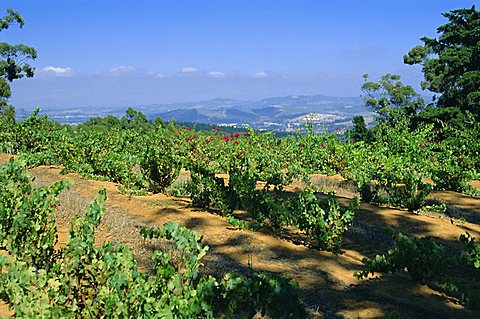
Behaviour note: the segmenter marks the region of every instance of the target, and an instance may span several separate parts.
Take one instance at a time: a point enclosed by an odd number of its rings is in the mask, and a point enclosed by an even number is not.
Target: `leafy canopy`
[[[403,84],[400,80],[400,75],[398,75],[387,73],[377,82],[368,81],[368,74],[364,74],[363,77],[365,81],[361,88],[364,94],[364,102],[366,106],[379,114],[380,119],[390,121],[402,116],[415,116],[419,110],[423,108],[425,104],[423,99],[415,91],[411,86]]]
[[[474,6],[470,8],[455,10],[443,14],[449,21],[445,24],[437,28],[438,38],[431,38],[425,37],[421,38],[424,44],[413,48],[404,57],[404,62],[411,65],[416,64],[422,65],[425,81],[422,82],[422,88],[439,94],[437,106],[443,108],[453,108],[457,107],[463,112],[468,110],[478,117],[480,113],[480,12]]]
[[[33,77],[35,69],[25,62],[37,58],[37,53],[35,49],[31,47],[22,44],[12,45],[5,42],[0,42],[0,117],[6,116],[12,118],[14,117],[14,111],[13,106],[8,105],[7,101],[11,95],[11,91],[9,83],[16,79],[19,79],[25,77]],[[21,28],[24,24],[24,20],[19,14],[19,13],[11,9],[7,9],[7,13],[4,17],[0,18],[0,31],[7,29],[14,24],[18,24]]]
[[[352,121],[353,127],[350,134],[351,139],[356,142],[361,141],[369,142],[373,140],[372,132],[368,130],[367,126],[366,125],[364,117],[359,115],[360,116],[357,116],[353,117]]]

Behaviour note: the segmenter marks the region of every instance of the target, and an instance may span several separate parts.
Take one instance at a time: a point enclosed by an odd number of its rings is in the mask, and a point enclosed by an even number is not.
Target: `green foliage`
[[[169,190],[169,194],[172,196],[177,197],[186,196],[190,196],[190,191],[189,191],[191,183],[191,181],[185,181],[187,182],[176,183],[172,184],[170,189]]]
[[[350,138],[355,142],[363,141],[368,142],[372,142],[373,138],[372,134],[368,129],[366,126],[364,117],[362,116],[355,116],[352,121],[353,125],[353,129],[350,132]]]
[[[379,154],[372,152],[372,145],[362,142],[358,142],[352,145],[349,145],[345,153],[345,166],[340,171],[341,175],[348,180],[351,180],[355,182],[361,195],[361,199],[366,202],[378,202],[378,189],[372,182],[380,168],[381,162]]]
[[[394,128],[387,125],[379,125],[377,133],[378,147],[380,147],[383,158],[381,167],[374,178],[389,196],[388,202],[395,206],[405,207],[410,211],[415,211],[421,208],[425,203],[425,199],[434,187],[430,184],[423,181],[425,178],[429,177],[432,170],[437,164],[433,152],[432,145],[427,141],[431,140],[432,126],[421,126],[410,133],[408,120],[404,118],[394,122]]]
[[[323,249],[337,253],[341,252],[340,246],[342,241],[342,235],[350,226],[359,203],[357,199],[351,203],[347,210],[341,209],[333,194],[329,194],[328,200],[323,201],[319,199],[311,189],[305,188],[292,202],[291,208],[296,220],[296,226],[303,230],[312,238],[316,241],[317,246]]]
[[[250,230],[255,231],[259,230],[262,226],[262,224],[253,222],[245,221],[237,218],[232,214],[227,214],[226,219],[229,224],[240,229],[246,229]]]
[[[25,120],[18,123],[14,128],[15,151],[19,153],[23,152],[42,153],[42,156],[45,156],[45,150],[55,137],[55,132],[57,128],[55,123],[48,120],[48,116],[39,116],[40,109],[36,108]],[[46,161],[50,161],[50,158],[45,158]]]
[[[431,237],[412,238],[400,233],[393,233],[392,237],[394,244],[393,248],[383,255],[377,255],[374,259],[364,258],[362,261],[366,270],[353,274],[359,279],[363,279],[378,272],[387,273],[395,273],[401,271],[407,271],[415,281],[422,281],[430,279],[441,278],[446,272],[449,266],[448,257],[446,256],[444,246],[438,243]]]
[[[233,210],[233,204],[230,198],[230,192],[223,178],[217,177],[213,171],[202,165],[190,166],[191,181],[188,185],[188,189],[193,206],[200,207],[212,210],[217,211],[222,215],[229,213]]]
[[[374,259],[364,258],[362,261],[364,265],[364,269],[360,272],[355,272],[353,275],[359,279],[364,279],[379,272],[384,273],[396,273],[402,271],[407,271],[411,276],[413,280],[423,282],[428,281],[439,286],[446,293],[455,296],[470,308],[476,309],[480,309],[480,295],[472,289],[469,282],[455,277],[456,269],[453,267],[463,267],[465,264],[479,270],[480,266],[480,246],[476,245],[475,238],[468,233],[460,235],[460,242],[463,246],[460,253],[446,252],[444,246],[438,243],[432,237],[423,237],[419,238],[407,236],[393,231],[393,247],[384,255],[377,255]]]
[[[403,84],[400,80],[400,75],[393,75],[388,73],[388,74],[382,76],[378,82],[373,82],[367,81],[368,75],[364,75],[365,82],[362,86],[362,90],[365,94],[364,101],[367,107],[378,113],[378,114],[382,120],[391,121],[401,116],[405,116],[410,117],[416,115],[417,112],[425,106],[424,100],[415,91],[411,86]]]
[[[283,140],[274,139],[270,134],[257,135],[252,131],[242,139],[234,135],[221,137],[219,145],[214,139],[208,139],[208,148],[212,144],[217,147],[212,153],[187,159],[186,164],[191,174],[191,181],[188,185],[193,205],[211,210],[225,216],[233,226],[252,230],[267,226],[277,229],[288,226],[296,226],[313,239],[316,247],[340,253],[341,234],[349,227],[355,209],[354,205],[347,210],[341,209],[333,197],[324,201],[317,199],[310,189],[298,194],[292,194],[283,190],[293,179],[306,180],[306,175],[301,163],[291,159],[291,155],[285,155],[281,150],[286,147],[285,153],[292,151],[291,147],[302,152],[305,147],[299,149],[298,145],[308,145],[313,151],[317,137],[312,131],[305,137],[301,137],[294,143],[288,140],[282,145]],[[331,145],[332,152],[323,158],[327,161],[332,159],[332,167],[336,164],[333,157],[339,143],[338,139],[327,137],[321,140]],[[245,211],[250,221],[239,220],[232,214],[235,209]],[[309,205],[304,200],[309,193],[316,200]],[[186,139],[194,146],[203,141]],[[225,178],[221,177],[217,172],[225,173]],[[323,148],[316,151],[322,156]]]
[[[175,143],[172,136],[165,131],[167,130],[159,126],[155,131],[151,131],[146,135],[145,148],[144,152],[140,156],[140,167],[143,175],[146,179],[147,189],[155,193],[162,192],[174,182],[178,176],[182,167],[182,160],[178,155],[175,147]]]
[[[31,183],[31,178],[25,173],[26,167],[11,158],[10,162],[0,167],[0,247],[5,248],[10,253],[17,256],[17,260],[23,260],[36,267],[46,267],[54,257],[54,248],[57,238],[54,216],[55,205],[58,199],[59,193],[68,186],[68,182],[58,182],[51,186],[38,189],[34,189]]]
[[[290,156],[289,155],[291,166],[298,165],[295,171],[297,174],[302,172],[305,174],[321,173],[332,174],[338,173],[344,166],[343,158],[342,157],[345,153],[343,149],[343,146],[336,135],[331,134],[327,135],[316,134],[311,126],[307,125],[306,128],[306,134],[299,134],[294,144],[291,140],[286,140],[286,142],[295,147]]]
[[[125,111],[126,115],[120,119],[123,128],[130,129],[138,129],[136,130],[143,129],[149,127],[149,123],[147,117],[142,112],[134,110],[135,109],[129,108]]]
[[[240,316],[247,318],[253,318],[257,313],[272,318],[306,318],[305,310],[299,302],[298,295],[298,286],[291,283],[291,278],[285,275],[281,276],[277,276],[261,273],[251,273],[246,280],[241,276],[237,274],[229,274],[225,275],[219,285],[220,293],[216,296],[224,296],[219,301],[218,297],[212,300],[212,304],[215,305],[215,312],[223,314],[228,318],[232,318]]]
[[[37,51],[33,48],[22,44],[12,45],[2,41],[0,44],[0,117],[6,117],[13,121],[14,117],[14,107],[8,104],[8,99],[11,95],[11,91],[9,83],[16,79],[19,79],[23,77],[33,77],[34,72],[34,68],[27,64],[26,61],[37,58]],[[4,17],[0,18],[0,31],[7,29],[13,24],[18,24],[21,28],[24,24],[24,20],[19,14],[19,13],[11,9],[7,9],[7,13]]]
[[[455,10],[442,14],[448,19],[447,23],[437,28],[438,38],[422,37],[423,45],[414,48],[404,56],[404,62],[408,64],[422,64],[425,80],[422,84],[423,88],[439,94],[437,106],[443,108],[459,107],[462,112],[469,111],[475,114],[477,118],[480,113],[480,59],[480,34],[478,30],[480,26],[480,12],[473,7]]]
[[[11,24],[19,24],[20,28],[23,27],[24,23],[24,19],[21,17],[19,13],[11,9],[7,9],[7,15],[0,19],[0,30],[8,29],[9,28]]]
[[[443,140],[437,142],[438,153],[437,158],[439,164],[433,172],[432,177],[435,183],[436,189],[442,189],[463,192],[468,192],[472,188],[467,184],[480,170],[480,123],[476,121],[472,114],[467,111],[464,117],[464,122],[461,127],[450,125],[446,125],[439,129],[439,134]]]
[[[380,122],[375,129],[375,144],[356,143],[348,147],[345,153],[346,167],[339,172],[346,178],[356,182],[364,201],[376,203],[386,203],[396,207],[403,207],[415,212],[425,205],[425,199],[434,187],[423,180],[431,176],[432,171],[439,165],[435,159],[434,146],[429,142],[432,138],[433,126],[421,126],[412,132],[410,130],[410,121],[402,115],[390,122]]]
[[[288,277],[253,273],[246,277],[229,273],[220,281],[210,276],[200,275],[201,260],[209,249],[201,244],[202,238],[184,227],[174,223],[167,223],[160,229],[153,228],[140,230],[144,238],[163,238],[172,242],[175,247],[172,251],[155,251],[153,256],[155,275],[139,272],[132,252],[126,247],[106,242],[100,247],[95,245],[95,229],[99,225],[105,209],[106,190],[101,190],[83,218],[76,217],[72,224],[66,246],[58,250],[53,249],[56,237],[54,220],[40,216],[52,217],[52,205],[61,189],[59,185],[34,191],[23,167],[13,161],[1,167],[2,190],[1,194],[2,220],[1,237],[8,240],[10,234],[24,232],[43,238],[41,233],[32,233],[36,229],[47,229],[49,235],[37,245],[30,245],[30,241],[39,242],[36,237],[14,237],[8,247],[11,258],[0,254],[0,297],[15,309],[15,316],[31,318],[96,318],[100,317],[111,318],[202,318],[225,317],[230,318],[239,314],[250,317],[258,311],[276,318],[305,317],[305,311],[300,303],[298,287]],[[34,215],[24,216],[24,210],[35,199]],[[9,228],[5,228],[10,219],[14,220],[23,219],[29,227],[15,223]],[[46,258],[38,258],[38,253],[45,254],[44,249],[51,254]]]
[[[104,132],[108,132],[109,130],[117,128],[117,129],[121,127],[121,123],[120,119],[112,115],[107,115],[107,116],[103,118],[99,117],[93,117],[84,122],[77,125],[77,128],[87,128]]]
[[[480,309],[480,295],[467,287],[465,285],[459,284],[456,282],[447,282],[440,285],[444,292],[455,296],[464,304],[469,308],[477,310]]]
[[[476,243],[475,238],[466,231],[466,234],[462,234],[459,240],[463,247],[460,256],[457,257],[457,263],[463,265],[467,265],[476,269],[480,269],[480,246]],[[475,309],[480,309],[480,295],[467,284],[455,281],[447,281],[440,286],[448,293],[452,293],[457,296],[465,304],[470,308]]]
[[[120,119],[112,115],[108,115],[104,118],[98,117],[93,117],[85,122],[78,125],[79,128],[86,128],[97,131],[103,132],[107,132],[112,129],[120,130],[118,129],[145,131],[157,126],[150,123],[149,122],[145,114],[132,108],[127,108],[125,111],[125,116],[121,117]]]
[[[155,269],[158,276],[166,276],[167,278],[172,275],[168,272],[172,270],[184,269],[183,273],[179,274],[182,277],[177,281],[185,286],[192,285],[194,280],[196,280],[199,274],[200,261],[205,255],[209,247],[203,247],[202,243],[202,237],[175,223],[170,222],[165,224],[162,229],[154,228],[143,228],[140,233],[144,239],[163,238],[170,240],[174,243],[179,253],[176,259],[171,261],[168,252],[158,251],[155,252],[153,258],[156,262]],[[174,266],[173,268],[169,266]]]
[[[480,246],[476,244],[475,238],[473,237],[467,232],[465,235],[463,233],[460,237],[460,241],[463,245],[463,250],[462,257],[466,263],[473,266],[477,269],[479,269],[480,267]]]
[[[378,272],[387,273],[395,273],[401,271],[407,271],[415,281],[421,281],[431,279],[440,279],[445,276],[448,269],[454,265],[459,264],[465,264],[473,266],[477,269],[480,268],[480,246],[476,245],[475,238],[468,233],[461,235],[459,240],[463,247],[460,255],[451,255],[447,256],[444,246],[438,243],[431,237],[411,237],[388,229],[392,234],[393,244],[393,248],[389,249],[387,253],[383,255],[377,255],[374,259],[364,258],[362,261],[366,270],[353,274],[359,279],[365,278]]]

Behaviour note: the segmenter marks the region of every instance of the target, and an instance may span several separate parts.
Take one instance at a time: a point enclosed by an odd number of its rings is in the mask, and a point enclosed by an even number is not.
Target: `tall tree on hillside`
[[[364,102],[368,108],[376,112],[379,116],[379,120],[392,121],[399,117],[403,117],[405,116],[410,118],[416,116],[417,112],[425,106],[424,100],[415,91],[411,86],[403,84],[400,80],[400,75],[396,75],[387,73],[387,74],[382,76],[380,80],[377,82],[368,81],[368,74],[362,75],[365,80],[361,88],[364,94]]]
[[[11,91],[9,82],[24,77],[33,77],[35,69],[25,62],[37,58],[37,51],[33,48],[22,44],[12,45],[5,42],[0,42],[0,117],[8,117],[14,119],[14,107],[8,104],[8,99],[11,95]],[[0,31],[7,29],[12,25],[18,24],[21,29],[24,24],[24,20],[19,14],[19,13],[11,9],[7,9],[7,13],[4,17],[0,18]]]
[[[404,57],[404,63],[411,64],[422,64],[425,81],[421,83],[423,88],[438,94],[436,105],[439,109],[435,110],[429,109],[433,116],[445,113],[451,115],[459,110],[462,114],[466,111],[473,113],[478,119],[480,115],[480,13],[473,5],[471,8],[455,10],[443,14],[449,21],[445,24],[437,28],[438,38],[422,37],[423,45],[414,47]]]

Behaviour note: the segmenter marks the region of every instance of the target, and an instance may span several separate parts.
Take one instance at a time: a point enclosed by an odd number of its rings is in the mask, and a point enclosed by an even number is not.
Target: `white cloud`
[[[207,73],[208,78],[209,77],[216,78],[223,78],[225,77],[225,73],[218,71],[211,71]]]
[[[198,69],[193,67],[183,67],[181,70],[182,73],[190,74],[198,72]]]
[[[69,67],[64,67],[47,66],[43,68],[42,71],[48,74],[50,74],[58,76],[69,76],[73,74],[73,70]]]
[[[136,71],[137,69],[131,66],[119,66],[108,70],[108,73],[115,75],[119,75],[131,73]]]
[[[264,78],[269,76],[269,74],[268,73],[264,71],[259,71],[261,72],[257,72],[252,76],[255,78]]]
[[[150,76],[154,78],[166,78],[166,75],[162,74],[163,73],[158,73],[150,71],[149,71],[145,73],[148,76]]]

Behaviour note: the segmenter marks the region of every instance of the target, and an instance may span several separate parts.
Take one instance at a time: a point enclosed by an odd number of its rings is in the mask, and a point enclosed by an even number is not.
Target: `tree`
[[[158,128],[166,128],[166,125],[162,118],[159,116],[157,117],[152,121],[152,125]]]
[[[14,118],[14,107],[8,104],[8,99],[11,95],[11,91],[9,83],[16,79],[19,79],[23,77],[33,77],[35,69],[25,62],[37,58],[37,51],[33,48],[22,44],[12,45],[2,41],[0,44],[0,117]],[[24,20],[19,14],[19,13],[11,9],[7,9],[7,15],[0,19],[0,31],[7,29],[14,24],[18,24],[22,28],[24,24]]]
[[[450,109],[445,112],[455,114],[457,107],[461,112],[470,111],[478,118],[480,114],[480,12],[473,6],[469,9],[454,10],[441,14],[449,20],[449,22],[437,28],[438,38],[430,38],[426,37],[420,38],[425,45],[413,47],[404,57],[404,62],[411,65],[416,64],[422,64],[425,81],[422,82],[422,88],[440,94],[436,103],[437,108]]]
[[[371,133],[366,126],[366,124],[363,116],[354,116],[352,120],[353,128],[351,131],[350,136],[352,140],[356,142],[360,141],[371,142],[373,138]]]
[[[378,82],[374,82],[368,81],[368,74],[364,74],[363,77],[365,81],[361,88],[364,93],[364,102],[368,108],[369,108],[379,114],[381,120],[392,121],[400,116],[414,117],[425,105],[424,100],[415,91],[411,86],[403,84],[400,80],[400,75],[393,75],[389,73],[382,76]]]
[[[147,118],[143,112],[137,111],[130,107],[125,111],[125,117],[124,115],[121,119],[122,126],[125,128],[135,129],[148,127],[149,123]]]

